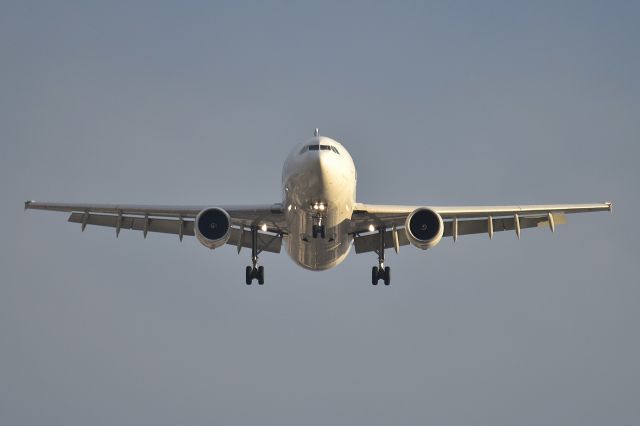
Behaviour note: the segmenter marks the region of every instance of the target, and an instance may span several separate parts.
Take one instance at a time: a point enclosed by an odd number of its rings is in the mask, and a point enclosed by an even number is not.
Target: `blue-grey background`
[[[640,420],[640,299],[638,254],[640,94],[640,6],[633,1],[519,2],[59,2],[0,1],[0,189],[2,229],[0,249],[0,425],[340,424],[637,425]],[[393,269],[393,285],[373,287],[368,282],[375,255],[353,255],[336,269],[316,274],[297,267],[286,255],[263,255],[267,285],[247,287],[242,281],[250,253],[227,247],[211,252],[192,239],[124,232],[89,227],[84,234],[61,213],[22,212],[24,199],[89,202],[221,204],[279,202],[281,162],[293,145],[311,136],[314,128],[345,143],[359,170],[358,200],[372,203],[453,204],[615,202],[614,213],[576,215],[556,231],[526,229],[520,242],[511,233],[447,240],[426,253],[408,246],[387,258]]]

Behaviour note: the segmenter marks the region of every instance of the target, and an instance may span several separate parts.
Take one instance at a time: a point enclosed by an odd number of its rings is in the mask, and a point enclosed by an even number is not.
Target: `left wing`
[[[105,226],[115,228],[117,237],[121,229],[140,230],[146,238],[147,232],[169,233],[178,235],[181,241],[184,235],[194,235],[194,221],[199,212],[211,206],[176,206],[154,205],[114,204],[79,204],[26,201],[25,209],[43,210],[67,212],[71,213],[67,221],[82,224],[82,231],[88,225]],[[253,226],[267,225],[266,231],[259,230],[258,242],[259,250],[275,252],[280,252],[282,236],[287,233],[283,212],[280,203],[270,205],[232,206],[215,206],[225,210],[231,218],[231,235],[227,243],[241,247],[251,247],[251,234],[243,231]]]
[[[555,225],[566,223],[565,214],[604,211],[612,211],[612,202],[604,203],[582,204],[526,205],[484,206],[424,206],[439,214],[442,218],[444,223],[444,237],[453,237],[455,241],[459,235],[487,233],[491,239],[493,232],[515,230],[519,238],[521,228],[526,228],[548,226],[553,232]],[[368,233],[371,226],[377,227],[382,226],[389,230],[385,236],[385,243],[387,248],[409,244],[404,232],[395,232],[399,229],[404,228],[408,214],[423,206],[379,205],[356,203],[352,217],[352,227],[351,231],[355,236],[354,241],[357,253],[377,250],[378,234],[361,235]]]

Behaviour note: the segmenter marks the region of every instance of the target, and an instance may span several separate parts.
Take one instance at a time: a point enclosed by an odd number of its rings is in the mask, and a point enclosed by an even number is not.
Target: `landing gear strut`
[[[323,221],[323,218],[321,214],[317,214],[312,217],[314,218],[313,219],[314,223],[312,227],[312,235],[314,239],[319,237],[320,235],[320,238],[325,239],[325,226],[322,221]]]
[[[318,238],[319,235],[323,240],[325,237],[325,226],[323,225],[313,225],[312,230],[312,234],[313,238]]]
[[[257,267],[258,257],[259,252],[257,247],[258,243],[257,237],[258,235],[258,229],[255,225],[251,227],[252,247],[252,266],[246,266],[246,284],[250,286],[255,278],[260,286],[264,284],[264,267],[262,266]]]
[[[382,226],[378,227],[379,239],[379,246],[376,251],[378,255],[378,266],[372,268],[372,284],[377,285],[379,280],[383,279],[385,285],[389,285],[391,276],[390,267],[385,267],[384,264],[385,236],[386,228]]]

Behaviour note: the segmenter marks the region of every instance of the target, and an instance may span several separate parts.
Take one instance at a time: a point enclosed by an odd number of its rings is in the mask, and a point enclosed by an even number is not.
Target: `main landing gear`
[[[378,267],[374,266],[372,269],[372,284],[377,285],[379,280],[382,279],[385,285],[389,286],[391,275],[391,268],[387,266],[386,268],[384,265],[385,235],[386,229],[382,226],[378,227],[379,239],[379,246],[376,252],[378,255]]]
[[[260,286],[264,284],[264,267],[262,266],[257,267],[258,257],[259,252],[257,247],[258,243],[258,229],[255,225],[251,227],[252,245],[252,266],[246,266],[246,284],[250,286],[255,278]]]
[[[251,285],[254,279],[258,280],[259,285],[264,285],[264,267],[262,266],[257,267],[253,266],[246,266],[246,284]]]

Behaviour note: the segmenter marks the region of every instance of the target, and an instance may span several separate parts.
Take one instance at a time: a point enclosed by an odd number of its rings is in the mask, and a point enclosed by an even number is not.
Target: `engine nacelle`
[[[424,250],[434,247],[442,239],[444,230],[444,224],[440,215],[431,209],[425,208],[418,208],[408,215],[405,224],[405,228],[407,236],[412,245]]]
[[[230,239],[231,221],[229,214],[223,209],[213,207],[201,211],[196,217],[194,225],[194,232],[199,242],[210,249],[214,249],[223,245]]]

